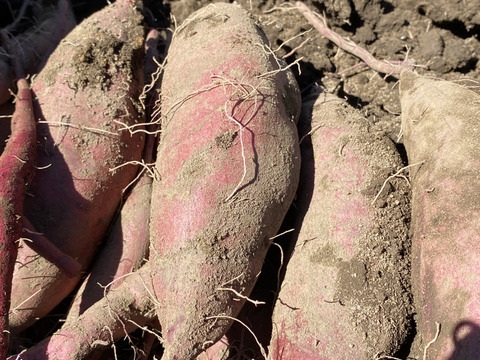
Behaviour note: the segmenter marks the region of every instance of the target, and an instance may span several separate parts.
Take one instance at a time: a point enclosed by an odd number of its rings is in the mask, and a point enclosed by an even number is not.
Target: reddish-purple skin
[[[144,121],[133,101],[138,98],[143,86],[143,28],[141,24],[141,17],[128,0],[116,3],[93,15],[72,31],[51,56],[45,67],[36,79],[33,86],[35,97],[35,115],[38,120],[52,122],[39,124],[37,131],[37,168],[28,191],[31,195],[25,200],[25,213],[33,226],[63,252],[77,260],[82,266],[82,271],[86,270],[106,233],[122,199],[123,191],[136,175],[138,168],[132,164],[110,171],[116,167],[131,161],[140,161],[144,143],[144,134],[131,134],[114,120],[130,125]],[[12,292],[12,302],[15,308],[10,317],[12,333],[21,331],[49,312],[74,289],[83,274],[70,277],[53,264],[40,257],[24,245],[19,251]],[[98,37],[103,37],[120,42],[127,42],[133,51],[124,55],[130,58],[132,68],[109,65],[111,83],[101,88],[99,84],[89,84],[83,88],[72,84],[79,58],[78,52],[88,48]],[[95,29],[95,39],[86,39],[82,32],[84,28]],[[109,133],[88,130],[83,127],[105,130]],[[54,122],[70,123],[74,126],[59,125]],[[119,100],[113,106],[108,100]],[[112,21],[112,19],[125,19],[125,21]],[[111,35],[105,35],[107,29]]]
[[[157,159],[160,181],[154,183],[152,200],[150,261],[153,269],[152,280],[158,304],[157,309],[164,341],[164,359],[191,359],[221,337],[232,323],[227,317],[237,316],[244,301],[230,291],[217,288],[230,287],[247,297],[255,282],[271,239],[275,235],[293,198],[298,179],[299,165],[298,141],[295,124],[299,102],[298,91],[290,73],[280,72],[263,80],[256,76],[276,69],[276,62],[262,45],[265,40],[244,11],[234,5],[219,3],[200,10],[191,17],[193,21],[178,31],[170,48],[162,84],[162,111],[165,116]],[[189,68],[191,74],[186,78],[184,70]],[[241,132],[237,123],[243,124]],[[243,142],[244,167],[241,142]],[[187,50],[190,56],[183,56]]]
[[[299,213],[305,215],[301,223],[296,224],[295,229],[300,231],[296,247],[292,256],[287,265],[287,273],[274,311],[272,337],[270,347],[272,359],[285,359],[299,358],[309,360],[345,359],[364,358],[366,350],[363,346],[361,335],[350,326],[349,311],[343,311],[340,304],[326,302],[335,300],[335,282],[338,276],[337,267],[318,264],[312,267],[311,260],[312,253],[308,247],[316,246],[321,249],[324,240],[328,240],[338,257],[345,261],[350,261],[360,246],[358,240],[363,238],[372,226],[373,207],[369,204],[368,199],[357,190],[368,180],[368,168],[365,158],[347,145],[342,151],[344,157],[342,162],[338,162],[339,139],[349,134],[350,130],[348,124],[339,127],[337,123],[329,123],[329,118],[314,118],[314,126],[324,122],[324,126],[315,131],[312,136],[313,146],[306,145],[302,147],[302,168],[301,183],[296,202]],[[336,309],[335,316],[328,315]],[[302,247],[303,240],[308,242]],[[355,347],[348,346],[355,343]]]
[[[134,185],[113,224],[108,236],[91,269],[89,274],[78,291],[70,308],[66,321],[74,321],[91,306],[113,289],[117,288],[126,278],[125,276],[139,269],[148,257],[150,204],[153,178],[145,168],[144,173]],[[151,163],[154,139],[149,134],[145,149],[144,160],[147,165]]]
[[[480,180],[478,173],[480,167],[479,128],[480,97],[477,93],[458,84],[421,76],[406,72],[401,77],[400,94],[404,140],[411,169],[412,195],[412,286],[417,315],[417,329],[421,342],[421,354],[430,341],[427,351],[427,359],[472,360],[480,359],[480,198],[479,194]]]
[[[17,81],[18,90],[15,110],[12,121],[12,134],[0,159],[0,265],[0,359],[5,358],[8,347],[8,337],[9,326],[8,317],[10,306],[10,298],[14,266],[18,247],[18,241],[21,236],[23,209],[23,203],[25,196],[25,189],[32,172],[35,153],[36,128],[32,104],[32,93],[28,83],[24,78]]]
[[[149,283],[150,271],[148,263],[138,271],[127,277],[118,288],[112,290],[106,296],[86,310],[77,320],[65,324],[59,331],[19,354],[11,356],[8,360],[80,360],[91,359],[98,351],[100,352],[111,346],[112,341],[116,341],[124,337],[139,326],[144,326],[155,319],[155,313],[151,295],[152,291]]]
[[[269,356],[273,359],[341,360],[374,358],[376,352],[383,354],[392,354],[405,336],[406,310],[395,302],[387,305],[401,310],[389,313],[377,312],[380,307],[385,305],[382,298],[376,303],[365,301],[376,288],[375,281],[367,282],[365,273],[369,270],[369,263],[376,260],[361,257],[368,245],[373,230],[378,226],[380,217],[368,189],[379,179],[382,169],[401,165],[400,156],[392,150],[393,144],[386,139],[377,139],[367,130],[370,124],[336,96],[321,93],[313,105],[312,101],[305,101],[302,125],[304,135],[312,130],[301,145],[302,157],[302,168],[295,206],[297,216],[294,228],[294,241],[285,256],[285,275],[279,291],[272,318],[273,325]],[[370,324],[359,326],[354,321],[356,310],[368,313]]]

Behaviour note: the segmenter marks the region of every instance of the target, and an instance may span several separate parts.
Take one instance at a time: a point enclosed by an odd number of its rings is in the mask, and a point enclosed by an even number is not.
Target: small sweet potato
[[[69,34],[50,57],[45,67],[34,81],[33,88],[36,98],[34,110],[39,123],[37,130],[37,169],[28,190],[29,194],[25,202],[25,213],[37,232],[41,233],[63,252],[77,260],[85,271],[106,233],[122,199],[122,192],[137,174],[137,166],[125,163],[141,160],[144,141],[143,133],[132,135],[124,127],[144,122],[142,109],[138,100],[143,84],[144,30],[142,24],[142,17],[132,1],[122,0],[115,3],[87,19]],[[16,332],[25,328],[54,308],[79,282],[81,275],[71,277],[24,245],[19,250],[12,292],[11,332]]]
[[[399,349],[408,335],[410,310],[407,229],[404,218],[409,215],[407,183],[401,179],[390,179],[382,190],[386,175],[401,168],[402,162],[394,144],[386,137],[376,134],[369,122],[340,99],[332,95],[322,93],[304,101],[300,126],[302,138],[302,168],[295,206],[298,211],[293,243],[290,251],[285,254],[286,270],[273,314],[273,327],[269,355],[274,359],[373,359],[378,355],[392,355]]]
[[[269,49],[263,32],[244,10],[233,4],[215,3],[197,11],[176,30],[168,55],[162,82],[162,130],[156,165],[161,180],[153,183],[150,260],[158,314],[165,350],[163,359],[192,359],[223,336],[240,310],[255,283],[271,239],[276,233],[293,198],[298,182],[300,160],[296,124],[300,101],[299,91],[293,75]]]
[[[480,269],[479,264],[480,242],[480,197],[478,193],[480,182],[478,171],[480,167],[480,128],[479,124],[480,96],[473,91],[455,83],[404,72],[400,82],[400,93],[404,141],[411,169],[412,195],[412,274],[414,299],[418,315],[417,330],[421,340],[420,354],[426,351],[428,359],[471,360],[480,358]]]

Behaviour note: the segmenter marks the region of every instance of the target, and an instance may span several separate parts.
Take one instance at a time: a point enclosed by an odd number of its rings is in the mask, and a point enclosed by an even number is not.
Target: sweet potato
[[[480,198],[478,194],[480,158],[480,129],[478,118],[480,107],[480,95],[458,84],[405,72],[401,76],[400,93],[404,141],[411,169],[412,195],[412,274],[414,297],[418,319],[418,333],[422,341],[420,353],[427,352],[427,359],[471,360],[480,358],[480,269],[479,265],[480,241]]]
[[[9,89],[12,87],[14,78],[20,76],[14,73],[12,57],[16,60],[26,74],[32,75],[37,73],[44,64],[48,57],[54,50],[58,44],[76,25],[70,2],[67,0],[59,0],[57,4],[53,5],[44,5],[34,4],[34,22],[30,27],[20,32],[13,23],[6,28],[0,30],[0,36],[2,39],[2,50],[0,57],[0,104],[6,102],[11,96]],[[7,33],[19,33],[13,38],[9,38]],[[28,6],[28,2],[23,2],[22,7]]]
[[[35,152],[36,127],[33,112],[31,88],[25,79],[21,79],[17,82],[18,90],[15,110],[12,120],[12,134],[0,159],[0,359],[4,359],[8,348],[8,335],[9,331],[8,320],[12,282],[15,261],[17,254],[18,241],[21,236],[23,208],[26,185],[32,175]]]
[[[107,238],[100,252],[96,257],[95,263],[77,293],[68,313],[66,321],[74,320],[95,302],[99,300],[110,290],[119,286],[123,280],[125,275],[137,270],[146,260],[148,256],[149,238],[149,225],[151,192],[153,175],[151,170],[144,168],[143,173],[133,187],[114,222]],[[157,30],[150,30],[145,39],[145,50],[144,73],[145,82],[149,85],[145,92],[146,115],[147,121],[151,121],[151,114],[153,107],[159,96],[159,82],[152,77],[158,67],[159,56],[157,48],[160,36]],[[143,156],[143,160],[146,166],[151,165],[156,142],[155,135],[147,135]],[[152,123],[148,130],[151,134],[158,128]]]
[[[103,351],[115,341],[125,336],[139,326],[143,326],[155,319],[154,301],[152,295],[152,290],[150,281],[151,273],[150,263],[146,263],[142,268],[126,277],[119,287],[109,291],[107,295],[87,309],[80,315],[76,321],[69,321],[58,331],[51,336],[41,341],[34,346],[16,355],[11,356],[8,360],[79,360],[90,359],[98,352]]]
[[[299,158],[298,137],[295,124],[298,115],[300,100],[298,88],[292,74],[269,50],[263,32],[244,10],[233,4],[215,3],[196,12],[177,29],[170,47],[162,82],[162,131],[156,166],[160,176],[160,182],[154,182],[152,198],[150,262],[158,316],[161,325],[165,359],[192,359],[223,336],[249,294],[260,271],[265,254],[294,196],[299,174]]]
[[[85,271],[88,267],[116,212],[122,198],[122,192],[137,174],[137,166],[125,163],[141,160],[144,138],[140,133],[133,135],[124,128],[145,120],[138,100],[143,84],[143,34],[142,18],[132,1],[119,1],[90,17],[72,31],[51,56],[45,67],[34,82],[33,88],[36,98],[34,110],[39,122],[38,130],[37,169],[28,191],[30,195],[25,202],[25,213],[37,232],[41,233],[62,251],[77,260]],[[24,245],[19,251],[12,292],[12,312],[10,318],[12,332],[20,331],[53,309],[79,282],[81,275],[71,277]]]
[[[304,102],[302,109],[301,132],[302,169],[295,207],[298,211],[293,244],[284,258],[289,259],[273,315],[273,328],[269,354],[274,359],[373,359],[378,355],[392,355],[398,350],[408,335],[410,310],[407,229],[404,219],[409,215],[407,183],[402,179],[390,179],[382,189],[387,174],[394,172],[402,167],[401,159],[393,143],[385,137],[375,133],[370,123],[340,99],[332,95],[321,93]]]
[[[124,276],[139,269],[146,260],[148,254],[149,240],[149,225],[152,176],[145,171],[132,190],[113,224],[112,229],[96,259],[93,267],[77,293],[67,316],[67,321],[73,321],[94,303],[101,299],[109,291],[117,287],[122,283]],[[147,164],[151,162],[153,147],[153,136],[148,138],[144,160]],[[104,288],[111,283],[110,287]]]

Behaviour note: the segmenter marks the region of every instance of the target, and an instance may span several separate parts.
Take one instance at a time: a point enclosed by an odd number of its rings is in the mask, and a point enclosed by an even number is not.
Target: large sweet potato
[[[480,242],[480,197],[478,193],[480,182],[478,171],[480,167],[480,127],[479,123],[480,95],[456,83],[420,76],[406,72],[401,76],[400,91],[404,140],[409,162],[418,165],[411,167],[412,195],[412,274],[415,306],[418,316],[418,332],[421,339],[420,353],[427,352],[427,359],[471,360],[480,358],[480,268],[479,264]]]
[[[170,47],[162,83],[162,132],[156,165],[161,181],[153,183],[150,260],[158,314],[165,350],[163,359],[191,359],[219,339],[227,330],[253,287],[272,237],[276,234],[295,193],[299,172],[299,152],[296,125],[300,100],[296,83],[290,71],[281,69],[282,63],[268,50],[263,32],[244,10],[234,4],[215,3],[192,14],[176,32]]]
[[[394,145],[389,139],[375,133],[368,121],[357,113],[342,100],[332,95],[321,93],[316,99],[305,101],[302,109],[301,132],[304,137],[302,144],[302,169],[295,207],[299,211],[295,229],[295,238],[273,315],[273,326],[270,354],[273,359],[373,359],[377,355],[391,355],[398,350],[408,335],[410,310],[407,231],[405,220],[409,213],[407,183],[402,179],[392,179],[375,200],[388,174],[401,168],[402,163]]]
[[[28,191],[30,195],[25,202],[25,214],[36,229],[66,254],[75,258],[86,269],[92,259],[98,245],[105,235],[122,197],[122,192],[135,176],[137,169],[135,165],[118,166],[133,160],[137,161],[141,159],[144,138],[142,134],[131,135],[119,122],[129,125],[144,121],[138,100],[143,84],[143,72],[142,67],[144,51],[142,18],[134,6],[134,1],[119,1],[90,17],[72,31],[51,56],[45,67],[33,83],[33,90],[36,97],[35,114],[40,123],[38,127],[37,169]],[[82,276],[71,277],[24,245],[20,248],[14,275],[12,295],[11,331],[17,332],[46,314],[68,294],[72,291]]]

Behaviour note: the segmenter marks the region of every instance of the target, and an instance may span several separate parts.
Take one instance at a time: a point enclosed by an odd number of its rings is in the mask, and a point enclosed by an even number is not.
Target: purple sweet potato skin
[[[194,13],[177,31],[170,48],[162,83],[162,110],[164,117],[156,166],[161,180],[153,184],[150,261],[152,266],[152,278],[165,348],[164,359],[191,359],[223,336],[231,324],[231,317],[237,315],[244,301],[228,288],[248,297],[262,265],[271,237],[275,235],[292,200],[298,183],[299,165],[298,137],[295,124],[300,102],[298,89],[290,71],[282,71],[268,76],[267,72],[278,69],[277,62],[264,46],[266,40],[260,29],[241,8],[231,4],[215,3]],[[189,76],[185,76],[185,69],[189,69]]]
[[[394,193],[386,191],[372,204],[385,178],[384,174],[401,168],[401,160],[392,142],[385,138],[374,134],[369,123],[342,100],[332,95],[322,93],[312,100],[305,100],[302,110],[301,133],[306,135],[301,145],[302,157],[302,168],[295,206],[298,212],[292,248],[285,255],[286,270],[272,317],[273,327],[269,353],[272,359],[374,359],[376,354],[393,355],[407,336],[409,299],[406,294],[408,276],[406,259],[387,255],[387,250],[401,249],[400,238],[406,239],[407,229],[403,221],[404,213],[391,211],[397,206],[394,199],[405,201],[406,184],[396,181]],[[389,222],[396,223],[393,231],[383,231],[382,226]]]
[[[33,165],[35,154],[36,127],[33,112],[31,88],[25,79],[21,79],[17,82],[18,90],[15,110],[12,120],[12,134],[6,146],[5,150],[0,157],[0,358],[5,358],[8,347],[9,330],[8,317],[10,306],[10,298],[15,260],[17,255],[18,241],[21,236],[23,208],[26,184],[29,180],[33,171]]]
[[[99,244],[104,237],[122,198],[122,192],[137,174],[137,166],[129,165],[111,170],[130,161],[141,159],[144,140],[144,136],[140,134],[132,135],[115,121],[119,121],[128,125],[144,122],[137,99],[141,91],[143,82],[143,29],[140,15],[128,1],[121,1],[93,15],[69,34],[56,50],[33,84],[33,90],[36,97],[35,114],[40,123],[37,130],[37,169],[28,191],[31,195],[25,200],[25,213],[37,231],[42,233],[63,252],[75,258],[86,270]],[[23,246],[19,251],[14,277],[14,287],[12,291],[12,305],[15,309],[10,318],[12,332],[20,331],[50,311],[76,286],[82,275],[69,277],[55,266]],[[112,17],[125,20],[112,22]]]
[[[90,359],[103,351],[115,341],[124,337],[138,326],[143,326],[155,319],[155,311],[151,295],[152,291],[149,279],[151,271],[148,263],[126,278],[119,287],[110,291],[108,295],[88,308],[76,321],[71,321],[63,325],[61,329],[49,337],[41,341],[30,348],[8,358],[10,360],[79,360]]]
[[[478,94],[455,83],[419,76],[412,73],[404,73],[401,78],[400,92],[404,141],[411,169],[412,195],[412,273],[414,297],[418,319],[418,331],[420,338],[420,354],[437,333],[437,322],[441,327],[438,339],[427,348],[427,359],[454,359],[471,360],[480,358],[480,264],[478,255],[480,251],[480,197],[478,191],[480,184],[478,172],[480,168],[480,128],[479,124],[480,98]]]

